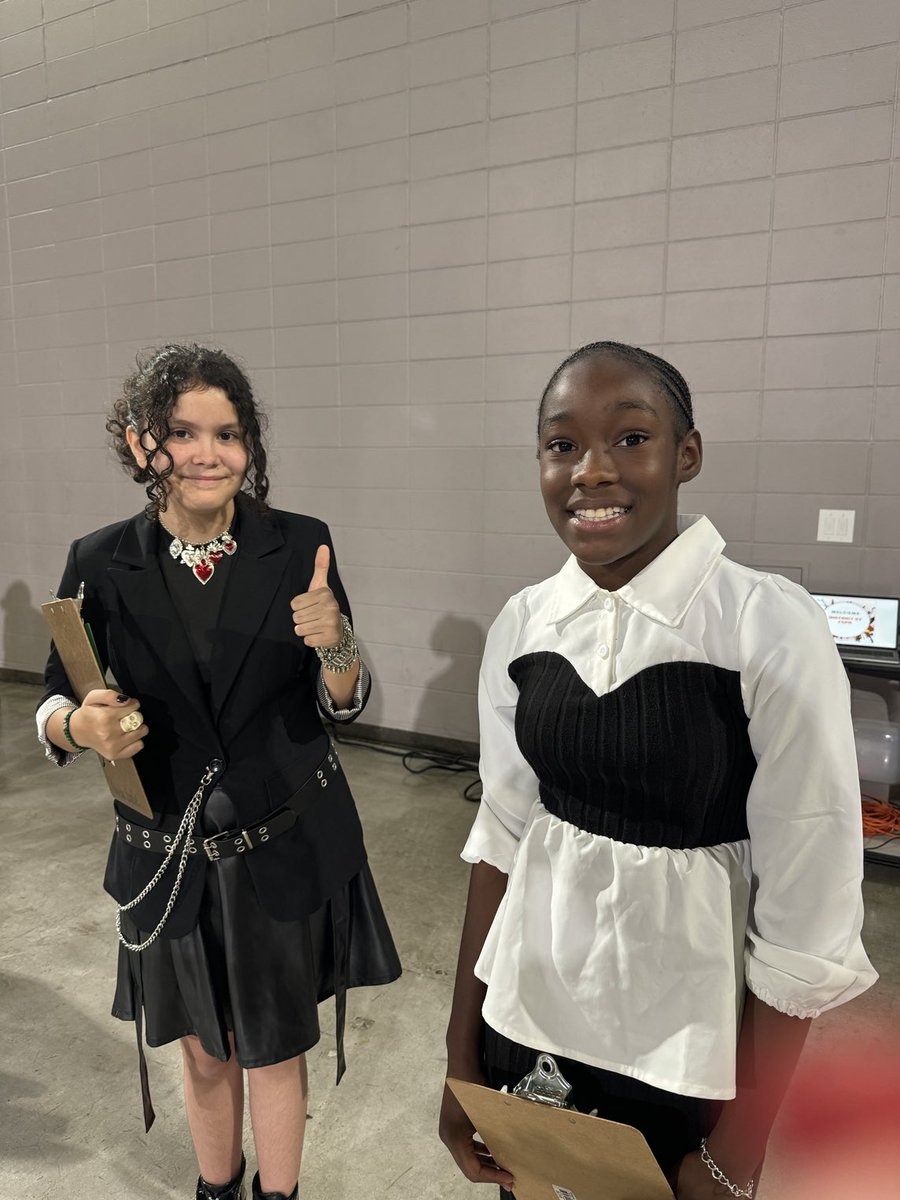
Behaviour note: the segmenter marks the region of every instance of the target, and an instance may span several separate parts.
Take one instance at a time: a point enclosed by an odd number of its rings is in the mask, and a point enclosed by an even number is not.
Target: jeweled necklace
[[[224,555],[233,555],[237,549],[236,541],[228,529],[210,541],[202,544],[196,544],[185,542],[165,526],[164,522],[158,517],[161,527],[173,538],[168,550],[171,557],[187,566],[199,582],[204,585],[212,578],[216,565]]]

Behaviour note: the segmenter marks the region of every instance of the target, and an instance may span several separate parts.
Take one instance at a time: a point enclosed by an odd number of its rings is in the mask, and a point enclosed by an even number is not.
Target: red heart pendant
[[[233,555],[236,549],[236,544],[233,540],[226,538],[221,539],[224,552],[229,555]]]
[[[217,564],[221,560],[223,556],[223,551],[216,551],[211,553],[209,557],[213,564]]]
[[[204,559],[199,563],[193,566],[192,571],[201,584],[206,584],[213,574],[214,568],[208,561]]]

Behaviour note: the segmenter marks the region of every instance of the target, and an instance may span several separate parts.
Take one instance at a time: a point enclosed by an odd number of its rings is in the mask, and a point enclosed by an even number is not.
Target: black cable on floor
[[[342,734],[335,728],[333,732],[334,740],[340,745],[350,745],[393,757],[400,758],[405,769],[412,774],[421,774],[437,770],[454,774],[471,773],[478,775],[478,761],[465,755],[457,755],[440,751],[406,750],[384,746],[376,743]],[[480,779],[476,778],[463,789],[463,796],[467,801],[477,802],[481,799]],[[479,789],[477,794],[472,794],[474,788]]]
[[[900,835],[894,834],[888,834],[890,835],[885,835],[883,840],[873,845],[869,844],[864,845],[864,850],[877,850],[882,848],[887,845],[900,839]]]

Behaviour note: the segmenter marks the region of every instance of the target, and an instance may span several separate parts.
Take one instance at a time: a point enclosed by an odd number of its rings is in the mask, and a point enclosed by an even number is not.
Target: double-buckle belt
[[[221,858],[233,858],[250,850],[256,850],[294,826],[298,812],[288,804],[276,809],[256,823],[243,829],[227,829],[206,838],[187,838],[187,854],[198,854],[201,850],[212,864]],[[175,834],[163,833],[161,829],[149,829],[135,821],[127,821],[116,812],[115,817],[115,831],[123,841],[156,854],[169,854]],[[328,787],[329,777],[326,771],[330,768],[334,773],[338,769],[336,752],[331,748],[299,791],[311,786]]]
[[[298,818],[296,809],[288,805],[276,809],[258,822],[237,830],[228,830],[203,838],[192,836],[188,839],[188,854],[203,852],[213,862],[258,849],[267,842],[292,828]],[[155,853],[166,854],[170,852],[174,834],[144,827],[139,823],[126,821],[117,811],[115,823],[116,834],[127,843]],[[326,771],[338,772],[338,762],[332,748],[300,790],[304,790],[311,785],[327,788],[329,780]]]
[[[205,853],[209,861],[215,861],[258,849],[267,842],[285,832],[296,823],[297,815],[292,809],[283,807],[274,811],[259,822],[238,830],[227,830],[204,838],[190,837],[188,847],[188,854]],[[116,833],[124,841],[142,849],[161,854],[170,852],[173,835],[144,827],[116,814]]]

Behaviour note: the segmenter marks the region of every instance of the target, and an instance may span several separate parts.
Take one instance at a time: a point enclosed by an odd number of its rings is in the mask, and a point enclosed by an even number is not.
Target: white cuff
[[[803,1018],[814,1018],[855,998],[873,985],[878,977],[866,955],[858,933],[853,934],[843,952],[829,959],[766,942],[749,929],[745,955],[745,977],[748,988],[763,1002],[787,1015]]]
[[[45,749],[45,756],[57,765],[62,767],[69,766],[79,758],[84,751],[66,751],[56,746],[48,739],[46,729],[49,718],[55,712],[65,708],[79,708],[78,702],[70,697],[59,695],[52,695],[39,706],[36,715],[37,735],[39,740]]]
[[[461,854],[462,859],[472,865],[482,860],[505,874],[509,875],[520,841],[504,824],[491,807],[490,799],[483,796],[467,840]]]
[[[361,711],[370,683],[370,675],[363,661],[360,658],[360,669],[353,695],[353,703],[351,707],[338,710],[325,684],[321,669],[317,681],[317,697],[320,708],[327,719],[339,723],[349,721],[358,716]]]

